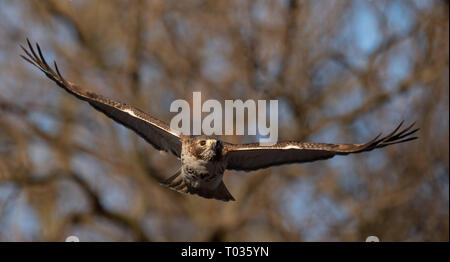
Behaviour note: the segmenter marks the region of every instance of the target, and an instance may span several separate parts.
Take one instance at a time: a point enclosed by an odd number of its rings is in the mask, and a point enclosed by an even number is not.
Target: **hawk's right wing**
[[[369,151],[391,145],[417,139],[417,137],[410,137],[410,135],[415,133],[418,129],[411,130],[414,124],[398,132],[403,122],[392,132],[392,133],[380,139],[381,134],[366,144],[337,144],[315,143],[309,143],[294,141],[284,142],[280,142],[272,146],[261,146],[257,143],[236,145],[227,143],[224,144],[224,154],[227,159],[227,169],[250,171],[277,165],[309,162],[331,158],[336,155],[344,155]]]

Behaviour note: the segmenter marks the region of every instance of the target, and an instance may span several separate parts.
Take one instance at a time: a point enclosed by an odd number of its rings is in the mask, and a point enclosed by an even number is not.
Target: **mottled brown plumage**
[[[410,137],[419,129],[412,129],[414,123],[400,131],[403,122],[392,132],[386,136],[380,138],[381,134],[365,144],[340,144],[308,143],[295,141],[279,142],[272,146],[261,146],[257,144],[237,144],[226,143],[211,137],[203,136],[189,136],[181,135],[171,129],[164,123],[131,106],[104,97],[83,89],[64,79],[55,63],[54,70],[48,65],[43,56],[40,47],[36,44],[38,56],[27,39],[29,50],[21,46],[26,55],[21,57],[41,70],[49,78],[65,90],[76,97],[87,102],[95,108],[114,120],[131,129],[142,137],[156,149],[171,152],[177,157],[181,159],[181,169],[161,184],[181,193],[197,194],[202,197],[228,201],[234,199],[222,181],[223,175],[226,169],[249,171],[285,164],[309,162],[331,158],[336,155],[344,155],[369,151],[391,145],[417,139],[417,137]]]

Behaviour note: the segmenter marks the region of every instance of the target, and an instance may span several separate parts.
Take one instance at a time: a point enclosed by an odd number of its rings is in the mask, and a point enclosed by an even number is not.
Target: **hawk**
[[[184,193],[195,194],[205,198],[211,198],[226,201],[235,200],[222,181],[225,170],[234,170],[251,171],[278,165],[310,162],[332,158],[336,155],[345,155],[369,151],[395,144],[413,140],[418,138],[411,135],[418,131],[418,128],[413,129],[414,123],[401,130],[402,122],[388,135],[381,137],[381,133],[369,142],[362,144],[342,144],[312,143],[293,141],[279,142],[271,146],[261,146],[257,143],[249,144],[232,144],[207,136],[194,136],[182,135],[170,129],[168,125],[129,105],[112,100],[95,93],[83,89],[65,79],[61,74],[55,61],[53,69],[49,66],[43,56],[40,47],[36,44],[38,55],[27,38],[29,50],[20,45],[25,53],[21,57],[38,68],[49,78],[66,91],[77,98],[87,102],[93,107],[102,113],[137,133],[156,149],[172,153],[181,160],[181,168],[173,175],[161,183],[176,191]]]

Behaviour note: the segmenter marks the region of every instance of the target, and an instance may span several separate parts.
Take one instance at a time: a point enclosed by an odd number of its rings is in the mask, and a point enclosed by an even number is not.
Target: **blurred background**
[[[82,241],[364,241],[369,236],[376,236],[382,241],[449,241],[449,1],[432,0],[316,1],[275,0],[271,1],[175,1],[126,1],[60,0],[24,1],[0,0],[0,241],[63,241],[72,234]],[[420,140],[371,152],[307,164],[275,167],[255,172],[226,172],[224,180],[237,201],[228,203],[179,194],[159,185],[160,179],[169,177],[180,167],[179,161],[170,154],[160,153],[135,134],[60,89],[35,68],[21,59],[19,44],[26,44],[26,37],[40,44],[48,61],[56,60],[67,79],[95,92],[135,106],[168,123],[175,114],[169,112],[170,103],[178,98],[192,101],[192,91],[201,91],[203,101],[210,99],[277,99],[279,103],[279,140],[298,140],[314,142],[355,143],[366,142],[380,132],[389,133],[403,118],[407,124],[417,120]],[[256,142],[256,136],[226,136],[221,138],[229,142]]]

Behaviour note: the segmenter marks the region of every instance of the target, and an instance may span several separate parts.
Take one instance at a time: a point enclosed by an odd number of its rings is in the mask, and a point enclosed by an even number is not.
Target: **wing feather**
[[[92,92],[84,90],[65,79],[60,72],[56,62],[54,62],[55,72],[47,63],[38,44],[36,45],[38,56],[29,40],[27,39],[29,50],[20,45],[26,55],[21,55],[22,58],[36,67],[44,73],[49,78],[66,91],[78,98],[87,102],[96,109],[116,121],[134,131],[157,149],[173,153],[179,158],[181,154],[181,148],[182,142],[179,134],[169,128],[169,126],[157,119],[153,118],[142,111],[129,105],[112,100]]]
[[[250,171],[277,165],[297,163],[311,162],[330,158],[336,155],[344,155],[369,151],[391,145],[418,139],[410,136],[418,131],[418,128],[411,130],[415,123],[398,132],[403,124],[403,120],[391,133],[383,137],[380,134],[366,144],[337,144],[315,143],[300,142],[296,141],[280,142],[272,146],[261,146],[257,143],[249,144],[242,144],[238,145],[227,143],[224,144],[224,155],[227,160],[227,169],[237,170]]]

